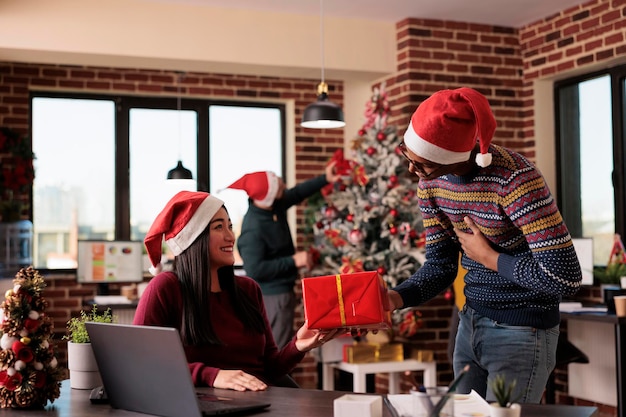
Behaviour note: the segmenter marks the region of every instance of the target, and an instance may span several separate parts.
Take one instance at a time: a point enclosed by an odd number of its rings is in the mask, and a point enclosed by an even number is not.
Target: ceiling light
[[[325,128],[339,128],[345,126],[343,112],[340,106],[332,102],[328,98],[328,86],[324,78],[324,23],[323,0],[320,0],[320,28],[321,74],[321,81],[318,86],[317,92],[318,96],[317,101],[307,106],[304,111],[301,123],[301,127],[318,129]]]
[[[183,166],[182,161],[182,144],[181,121],[181,88],[180,86],[182,77],[182,73],[180,73],[178,79],[178,95],[177,100],[178,122],[178,134],[179,158],[176,167],[170,170],[167,175],[167,180],[193,180],[193,177],[191,171]]]

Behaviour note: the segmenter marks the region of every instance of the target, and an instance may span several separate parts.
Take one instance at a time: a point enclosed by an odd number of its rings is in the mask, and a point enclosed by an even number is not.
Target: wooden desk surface
[[[218,390],[207,388],[198,390],[210,392],[219,391],[221,395],[233,397],[254,398],[272,403],[268,411],[252,414],[250,416],[279,417],[333,417],[333,400],[348,392],[269,387],[268,391],[258,392],[237,392],[229,390]],[[61,392],[61,396],[52,404],[41,410],[0,409],[0,416],[13,417],[33,417],[50,416],[61,417],[142,416],[142,414],[113,409],[108,405],[94,405],[89,402],[89,390],[74,390],[70,388],[68,380],[63,382]],[[580,407],[561,405],[522,405],[522,417],[593,417],[597,415],[597,409],[593,407]],[[388,417],[392,416],[385,408],[382,416]]]

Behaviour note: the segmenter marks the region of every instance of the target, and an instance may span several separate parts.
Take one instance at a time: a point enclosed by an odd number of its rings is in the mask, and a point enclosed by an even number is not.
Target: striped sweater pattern
[[[400,293],[406,306],[414,306],[424,303],[450,286],[456,277],[458,256],[461,249],[453,229],[469,230],[464,221],[465,216],[470,217],[499,254],[497,273],[463,255],[460,262],[467,270],[464,289],[467,305],[483,315],[502,323],[546,329],[558,325],[560,320],[558,307],[562,296],[572,295],[579,289],[582,277],[579,263],[567,228],[552,196],[540,172],[524,157],[503,147],[491,144],[490,151],[493,156],[492,164],[485,168],[478,167],[470,174],[464,176],[446,175],[430,180],[420,180],[417,190],[426,233],[426,262],[413,276],[395,288]]]

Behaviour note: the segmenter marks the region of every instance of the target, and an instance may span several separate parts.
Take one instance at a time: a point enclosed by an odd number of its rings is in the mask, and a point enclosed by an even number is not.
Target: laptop
[[[264,410],[271,404],[253,400],[247,400],[201,393],[196,392],[178,331],[172,328],[92,322],[87,322],[86,327],[90,337],[94,353],[102,379],[105,393],[112,407],[137,412],[167,417],[196,417],[236,413],[246,414]]]

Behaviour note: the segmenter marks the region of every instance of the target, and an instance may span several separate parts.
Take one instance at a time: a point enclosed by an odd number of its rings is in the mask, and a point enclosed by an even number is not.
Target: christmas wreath
[[[0,213],[1,221],[6,222],[19,220],[24,209],[28,207],[27,198],[27,194],[32,186],[35,175],[33,161],[35,156],[32,151],[30,142],[27,138],[12,130],[4,127],[0,127]]]

